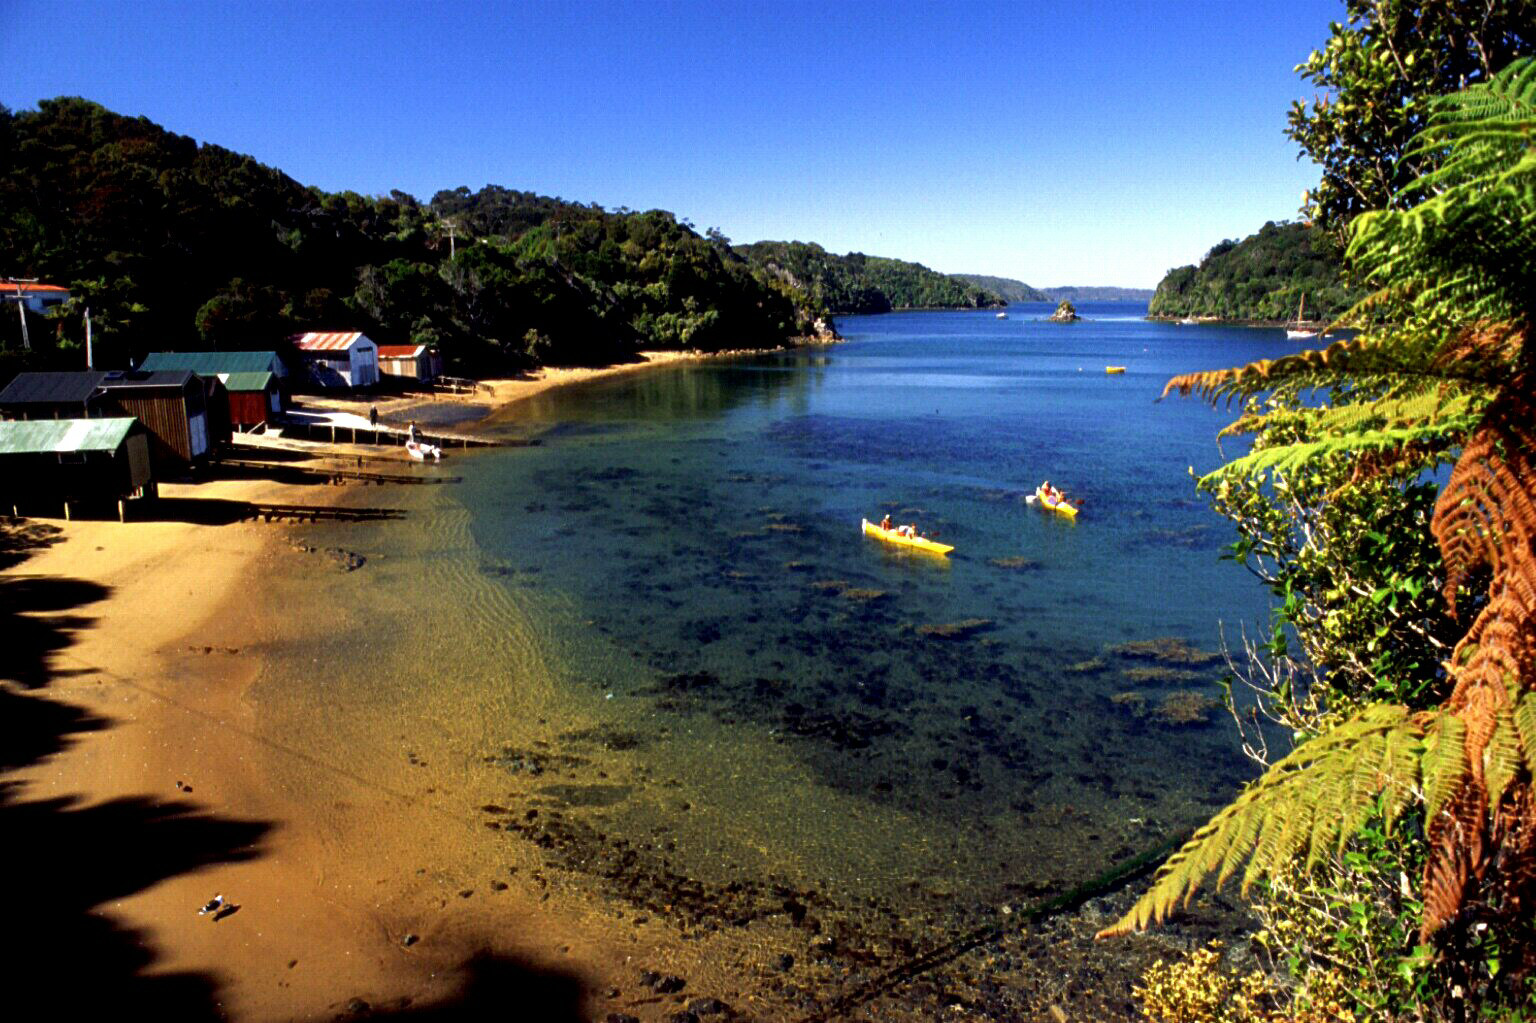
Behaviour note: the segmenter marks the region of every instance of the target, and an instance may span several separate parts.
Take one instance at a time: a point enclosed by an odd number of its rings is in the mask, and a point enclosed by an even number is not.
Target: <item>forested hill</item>
[[[996,293],[1008,302],[1051,301],[1051,296],[1045,292],[1016,279],[974,274],[953,274],[949,276],[973,286]]]
[[[910,262],[855,253],[836,256],[815,243],[765,241],[734,247],[754,268],[771,274],[791,287],[804,288],[833,313],[879,313],[899,309],[957,308],[980,308],[1005,304],[1003,296]]]
[[[704,237],[666,211],[615,211],[495,187],[439,193],[429,204],[398,191],[377,198],[311,189],[247,156],[172,133],[144,118],[127,118],[81,98],[44,100],[35,111],[0,110],[0,250],[7,256],[3,273],[70,286],[73,300],[33,335],[37,364],[76,365],[85,305],[90,306],[98,357],[108,367],[158,348],[270,348],[297,331],[362,329],[379,341],[437,343],[451,369],[472,374],[545,362],[567,364],[609,362],[646,347],[710,350],[774,345],[813,331],[826,308],[780,276],[752,266],[719,237]],[[21,329],[14,317],[0,319],[0,340],[13,352]]]
[[[1149,305],[1149,315],[1168,317],[1194,316],[1249,321],[1283,321],[1295,318],[1304,293],[1308,319],[1326,319],[1340,314],[1362,296],[1344,285],[1342,256],[1328,234],[1300,223],[1269,224],[1242,241],[1225,240],[1211,249],[1199,264],[1174,268],[1161,281]]]
[[[1062,286],[1043,289],[1051,301],[1069,301],[1074,303],[1093,302],[1121,302],[1140,303],[1149,302],[1154,294],[1153,289],[1119,287],[1115,286]]]

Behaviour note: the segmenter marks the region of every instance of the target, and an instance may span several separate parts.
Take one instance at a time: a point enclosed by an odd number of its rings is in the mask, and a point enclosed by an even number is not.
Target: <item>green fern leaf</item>
[[[1507,708],[1500,708],[1496,720],[1495,728],[1483,753],[1484,781],[1488,796],[1489,812],[1496,811],[1507,787],[1522,768],[1520,739],[1514,719]]]
[[[1464,748],[1466,727],[1464,722],[1453,714],[1445,713],[1436,717],[1427,732],[1425,750],[1420,769],[1423,779],[1427,817],[1432,820],[1443,807],[1451,794],[1464,778],[1466,771]]]
[[[1245,857],[1249,859],[1243,882],[1244,889],[1259,878],[1279,874],[1300,854],[1335,844],[1344,825],[1358,814],[1359,801],[1373,799],[1384,786],[1410,788],[1414,778],[1393,779],[1383,766],[1390,758],[1393,770],[1413,771],[1422,725],[1403,707],[1379,703],[1302,745],[1273,765],[1200,830],[1158,870],[1150,889],[1120,921],[1100,934],[1121,934],[1160,920],[1189,900],[1207,876],[1214,872],[1224,881]]]
[[[1528,776],[1536,780],[1536,692],[1521,693],[1512,716],[1517,729],[1520,748]]]

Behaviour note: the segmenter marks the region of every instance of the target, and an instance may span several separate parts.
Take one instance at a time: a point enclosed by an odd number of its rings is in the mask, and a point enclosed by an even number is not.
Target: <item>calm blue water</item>
[[[1231,533],[1195,493],[1190,477],[1224,460],[1214,435],[1230,417],[1187,399],[1156,400],[1168,376],[1290,352],[1282,331],[1149,324],[1138,306],[1087,305],[1077,325],[1047,324],[1045,304],[1012,306],[1007,321],[980,310],[840,319],[847,343],[769,356],[665,368],[552,393],[508,411],[493,428],[542,443],[480,456],[459,491],[488,573],[539,599],[559,684],[595,695],[609,726],[629,737],[606,770],[630,778],[627,800],[603,809],[609,832],[676,834],[673,863],[715,882],[766,871],[816,888],[835,904],[877,899],[900,910],[932,897],[986,904],[1059,889],[1206,817],[1247,774],[1229,720],[1219,708],[1204,723],[1175,723],[1171,708],[1215,697],[1221,664],[1137,657],[1115,646],[1167,636],[1208,652],[1265,617],[1266,597],[1251,576],[1217,558]],[[948,560],[893,549],[860,535],[859,521],[889,512],[957,546]],[[1043,513],[1023,500],[1045,478],[1084,503],[1076,523]]]

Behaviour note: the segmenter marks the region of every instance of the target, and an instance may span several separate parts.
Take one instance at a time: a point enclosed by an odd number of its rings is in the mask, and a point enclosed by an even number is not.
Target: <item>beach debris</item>
[[[402,937],[401,942],[404,947],[410,947],[414,945],[420,940],[418,935],[414,933],[407,933]]]
[[[185,793],[191,793],[193,790],[192,786],[188,785],[183,781],[178,779],[175,783],[175,786],[178,791]]]
[[[203,907],[198,910],[198,915],[203,916],[215,913],[224,906],[225,900],[222,894],[215,894]]]

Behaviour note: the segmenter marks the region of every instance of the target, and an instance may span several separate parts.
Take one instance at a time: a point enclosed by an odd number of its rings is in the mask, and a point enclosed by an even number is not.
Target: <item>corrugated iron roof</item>
[[[274,377],[271,372],[237,372],[218,375],[230,392],[250,392],[267,390]]]
[[[33,294],[51,294],[68,293],[69,289],[65,287],[42,283],[32,282],[18,282],[7,279],[0,282],[0,290],[14,297],[19,287],[22,295]]]
[[[378,353],[380,358],[416,358],[424,353],[427,346],[423,345],[378,345]]]
[[[111,371],[103,375],[98,386],[105,390],[128,388],[162,388],[183,389],[193,374],[190,370],[157,370],[153,371],[136,370],[132,371]]]
[[[105,374],[93,370],[69,372],[24,372],[17,375],[0,393],[0,405],[51,404],[83,404],[94,394]]]
[[[29,454],[95,451],[115,451],[138,422],[135,418],[54,419],[0,422],[0,454]]]
[[[372,341],[360,332],[311,332],[299,336],[294,343],[302,351],[344,351],[349,349],[360,341]]]
[[[203,352],[158,352],[147,355],[140,368],[147,371],[170,370],[189,370],[204,376],[268,371],[272,369],[278,357],[274,351],[207,351]]]

